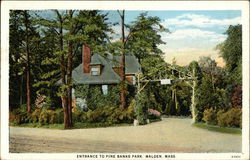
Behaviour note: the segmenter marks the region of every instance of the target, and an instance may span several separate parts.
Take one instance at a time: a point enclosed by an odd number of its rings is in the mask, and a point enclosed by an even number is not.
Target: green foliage
[[[153,79],[151,80],[159,79],[159,77],[163,78],[168,78],[172,79],[172,85],[162,85],[158,82],[151,82],[147,84],[144,90],[148,93],[147,104],[148,108],[156,109],[157,110],[168,115],[184,115],[186,116],[190,114],[189,108],[191,103],[191,91],[190,93],[191,87],[187,82],[183,81],[178,81],[179,76],[184,77],[189,72],[187,67],[183,67],[176,65],[171,65],[165,62],[162,57],[158,56],[151,56],[147,58],[143,58],[141,62],[143,74],[143,78],[148,79]],[[176,93],[176,97],[172,98],[174,89]],[[144,83],[141,84],[144,85]]]
[[[146,121],[148,118],[148,113],[147,100],[147,96],[145,92],[146,91],[142,91],[139,93],[137,93],[136,97],[135,101],[136,99],[135,108],[135,114],[137,121],[138,119],[139,124],[143,124],[142,125],[147,123]]]
[[[75,87],[75,97],[77,98],[86,99],[86,102],[89,109],[94,110],[98,108],[102,108],[106,106],[118,107],[120,104],[120,86],[118,85],[108,85],[108,94],[106,95],[103,94],[102,91],[101,85],[78,85],[76,86]],[[128,96],[128,93],[127,94]]]
[[[121,110],[120,108],[105,106],[107,107],[102,108],[98,108],[94,110],[90,110],[86,112],[79,111],[73,112],[73,117],[75,122],[90,123],[96,123],[113,124],[128,123],[132,123],[132,122],[134,118],[134,113],[133,106],[130,106],[124,110]]]
[[[147,13],[143,13],[139,15],[135,21],[133,21],[131,26],[128,26],[130,33],[128,37],[127,48],[130,52],[135,53],[135,56],[140,60],[148,56],[153,54],[156,55],[162,55],[163,53],[157,46],[161,44],[165,44],[166,43],[161,40],[160,32],[169,32],[169,30],[163,27],[160,23],[160,18],[156,17],[147,16]]]
[[[209,109],[207,109],[204,111],[202,120],[206,122],[208,124],[212,124],[213,125],[217,124],[217,114],[216,110],[215,110],[211,108]]]
[[[216,110],[225,108],[225,105],[223,100],[225,96],[225,90],[221,89],[218,89],[218,88],[214,90],[213,88],[213,84],[210,79],[205,76],[205,77],[202,78],[202,82],[198,89],[197,90],[197,96],[198,100],[197,105],[197,120],[200,121],[202,120],[204,110],[212,108]]]
[[[38,109],[34,110],[31,114],[31,121],[32,123],[36,123],[39,122],[39,118],[41,113],[41,109]]]
[[[211,108],[210,109],[206,109],[203,114],[203,119],[207,124],[218,125],[224,127],[236,127],[241,128],[242,126],[242,112],[241,108],[230,108],[227,110],[222,109],[218,110],[215,110]]]
[[[12,123],[20,125],[20,124],[29,123],[38,123],[42,125],[53,124],[58,123],[63,123],[63,110],[61,109],[53,110],[41,109],[37,109],[32,112],[33,113],[27,113],[25,110],[17,109],[12,112],[10,112],[9,122]]]
[[[176,115],[176,109],[174,100],[169,100],[171,101],[167,104],[165,113],[168,115]]]
[[[14,110],[12,111],[14,112],[10,112],[9,115],[9,121],[15,124],[17,124],[28,123],[30,120],[31,115],[29,113],[28,114],[26,110],[20,109],[16,109]]]
[[[230,108],[228,111],[224,112],[218,112],[217,115],[218,125],[225,127],[238,127],[242,128],[242,109],[240,108]]]
[[[220,126],[208,125],[209,124],[198,122],[200,123],[195,123],[192,125],[200,128],[206,129],[210,131],[220,132],[222,133],[237,134],[241,134],[242,132],[242,130],[238,128],[221,127]]]
[[[230,25],[225,34],[228,36],[226,40],[222,43],[217,46],[217,50],[218,48],[220,51],[221,56],[222,56],[226,63],[226,68],[229,73],[230,73],[229,77],[231,81],[231,83],[236,84],[241,84],[242,82],[242,58],[242,25],[236,25],[234,26]]]

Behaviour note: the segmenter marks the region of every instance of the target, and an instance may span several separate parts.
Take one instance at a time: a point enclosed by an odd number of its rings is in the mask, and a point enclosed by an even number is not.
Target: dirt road
[[[107,128],[80,129],[68,130],[43,129],[29,128],[24,128],[10,127],[10,152],[15,153],[33,152],[42,153],[58,153],[62,152],[69,153],[76,152],[80,153],[105,152],[241,152],[241,135],[236,135],[209,131],[191,126],[191,119],[164,118],[163,121],[153,123],[148,125],[142,126],[111,127]]]

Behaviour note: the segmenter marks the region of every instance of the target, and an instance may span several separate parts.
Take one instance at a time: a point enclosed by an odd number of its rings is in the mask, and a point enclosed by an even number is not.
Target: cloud
[[[122,33],[121,29],[121,25],[114,25],[116,26],[112,26],[112,30],[115,32],[111,35],[113,38],[112,42],[119,41],[121,39]],[[126,38],[129,32],[128,29],[125,28],[125,36]]]
[[[162,34],[162,38],[167,40],[171,40],[188,39],[188,40],[195,39],[208,39],[210,41],[221,41],[225,40],[226,36],[227,35],[222,34],[214,33],[216,32],[209,31],[198,29],[180,29],[170,34],[166,33]]]
[[[204,27],[204,28],[216,26],[232,25],[241,24],[241,17],[237,17],[229,19],[213,19],[210,17],[204,15],[194,14],[184,14],[180,16],[175,17],[177,18],[166,19],[161,23],[165,26],[171,26],[184,27],[189,26]]]

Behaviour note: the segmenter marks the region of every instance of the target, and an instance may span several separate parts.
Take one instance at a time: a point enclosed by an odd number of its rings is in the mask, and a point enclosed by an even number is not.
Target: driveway
[[[98,152],[225,152],[241,152],[241,135],[237,135],[210,131],[192,126],[191,125],[191,119],[183,118],[184,119],[172,118],[165,118],[161,121],[142,126],[130,126],[116,127],[100,128],[84,129],[64,130],[48,129],[28,128],[10,127],[10,152],[15,153],[33,152],[44,153],[58,153],[63,152],[70,153],[75,152],[80,153],[89,152],[87,153]]]

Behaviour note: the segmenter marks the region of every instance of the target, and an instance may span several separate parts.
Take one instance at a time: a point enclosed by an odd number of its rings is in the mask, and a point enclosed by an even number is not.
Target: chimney
[[[90,66],[91,56],[91,52],[89,46],[85,45],[83,45],[82,50],[82,57],[83,69],[83,73],[90,73]]]

